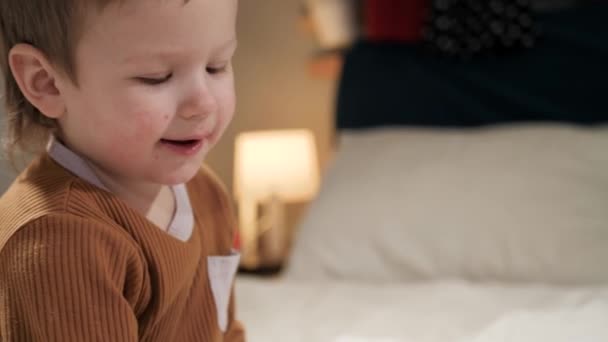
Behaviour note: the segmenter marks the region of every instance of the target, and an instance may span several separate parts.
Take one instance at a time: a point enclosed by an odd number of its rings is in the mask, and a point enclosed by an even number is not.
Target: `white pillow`
[[[584,128],[562,125],[523,125],[461,130],[389,129],[342,133],[336,158],[328,171],[320,194],[310,208],[297,235],[287,275],[297,279],[319,279],[332,278],[377,281],[415,281],[442,278],[461,278],[483,281],[511,281],[573,284],[608,283],[608,127]]]

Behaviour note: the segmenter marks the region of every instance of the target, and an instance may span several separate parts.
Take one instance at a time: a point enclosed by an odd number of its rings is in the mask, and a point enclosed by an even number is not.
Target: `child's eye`
[[[209,74],[218,74],[223,72],[226,71],[227,67],[227,65],[223,65],[225,66],[215,67],[207,67],[206,69]]]
[[[159,78],[151,77],[136,77],[136,80],[147,85],[158,85],[163,83],[169,80],[172,76],[171,72],[170,74],[167,75]]]

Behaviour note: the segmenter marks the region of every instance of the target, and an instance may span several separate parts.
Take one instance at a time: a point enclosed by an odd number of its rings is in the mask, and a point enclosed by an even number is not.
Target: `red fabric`
[[[365,0],[364,15],[366,33],[369,40],[384,41],[418,41],[422,39],[422,29],[428,13],[428,0]]]
[[[234,235],[233,245],[233,249],[240,251],[241,245],[239,230],[237,228]]]

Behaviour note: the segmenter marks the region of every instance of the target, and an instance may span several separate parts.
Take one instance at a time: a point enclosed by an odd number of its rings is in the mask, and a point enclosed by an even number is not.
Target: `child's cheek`
[[[110,154],[109,158],[111,158],[120,165],[128,164],[130,160],[137,156],[137,149],[133,142],[134,138],[133,136],[129,137],[124,135],[116,136],[113,140],[108,151]]]
[[[235,99],[233,93],[232,96],[229,95],[224,103],[224,107],[223,107],[219,118],[222,135],[225,130],[230,124],[234,116],[235,112]]]
[[[113,141],[109,144],[108,153],[112,154],[108,157],[112,158],[117,165],[128,165],[139,159],[143,155],[148,155],[162,137],[164,130],[171,116],[162,114],[158,115],[144,109],[134,111],[123,111],[121,116],[122,118],[111,136]]]
[[[168,125],[170,117],[168,114],[157,113],[147,110],[134,112],[132,115],[133,122],[131,140],[132,138],[134,143],[145,143],[156,142],[163,137],[163,133]]]

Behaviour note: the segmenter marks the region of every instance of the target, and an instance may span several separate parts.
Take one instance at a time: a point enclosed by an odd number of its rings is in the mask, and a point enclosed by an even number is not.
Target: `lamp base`
[[[273,195],[258,205],[257,203],[252,201],[248,202],[242,201],[239,206],[241,222],[242,235],[245,237],[241,246],[242,259],[241,262],[241,267],[245,269],[252,270],[262,269],[279,270],[286,256],[287,244],[287,239],[285,223],[285,205],[278,197]]]
[[[240,274],[248,275],[263,276],[275,276],[281,273],[284,268],[284,263],[273,265],[267,265],[261,266],[254,268],[249,268],[244,266],[240,266],[238,270]]]
[[[260,227],[258,239],[258,246],[259,266],[263,267],[266,265],[273,265],[282,263],[285,257],[286,244],[285,223],[285,204],[276,196],[272,196],[262,203],[261,210],[261,218],[259,222]]]

